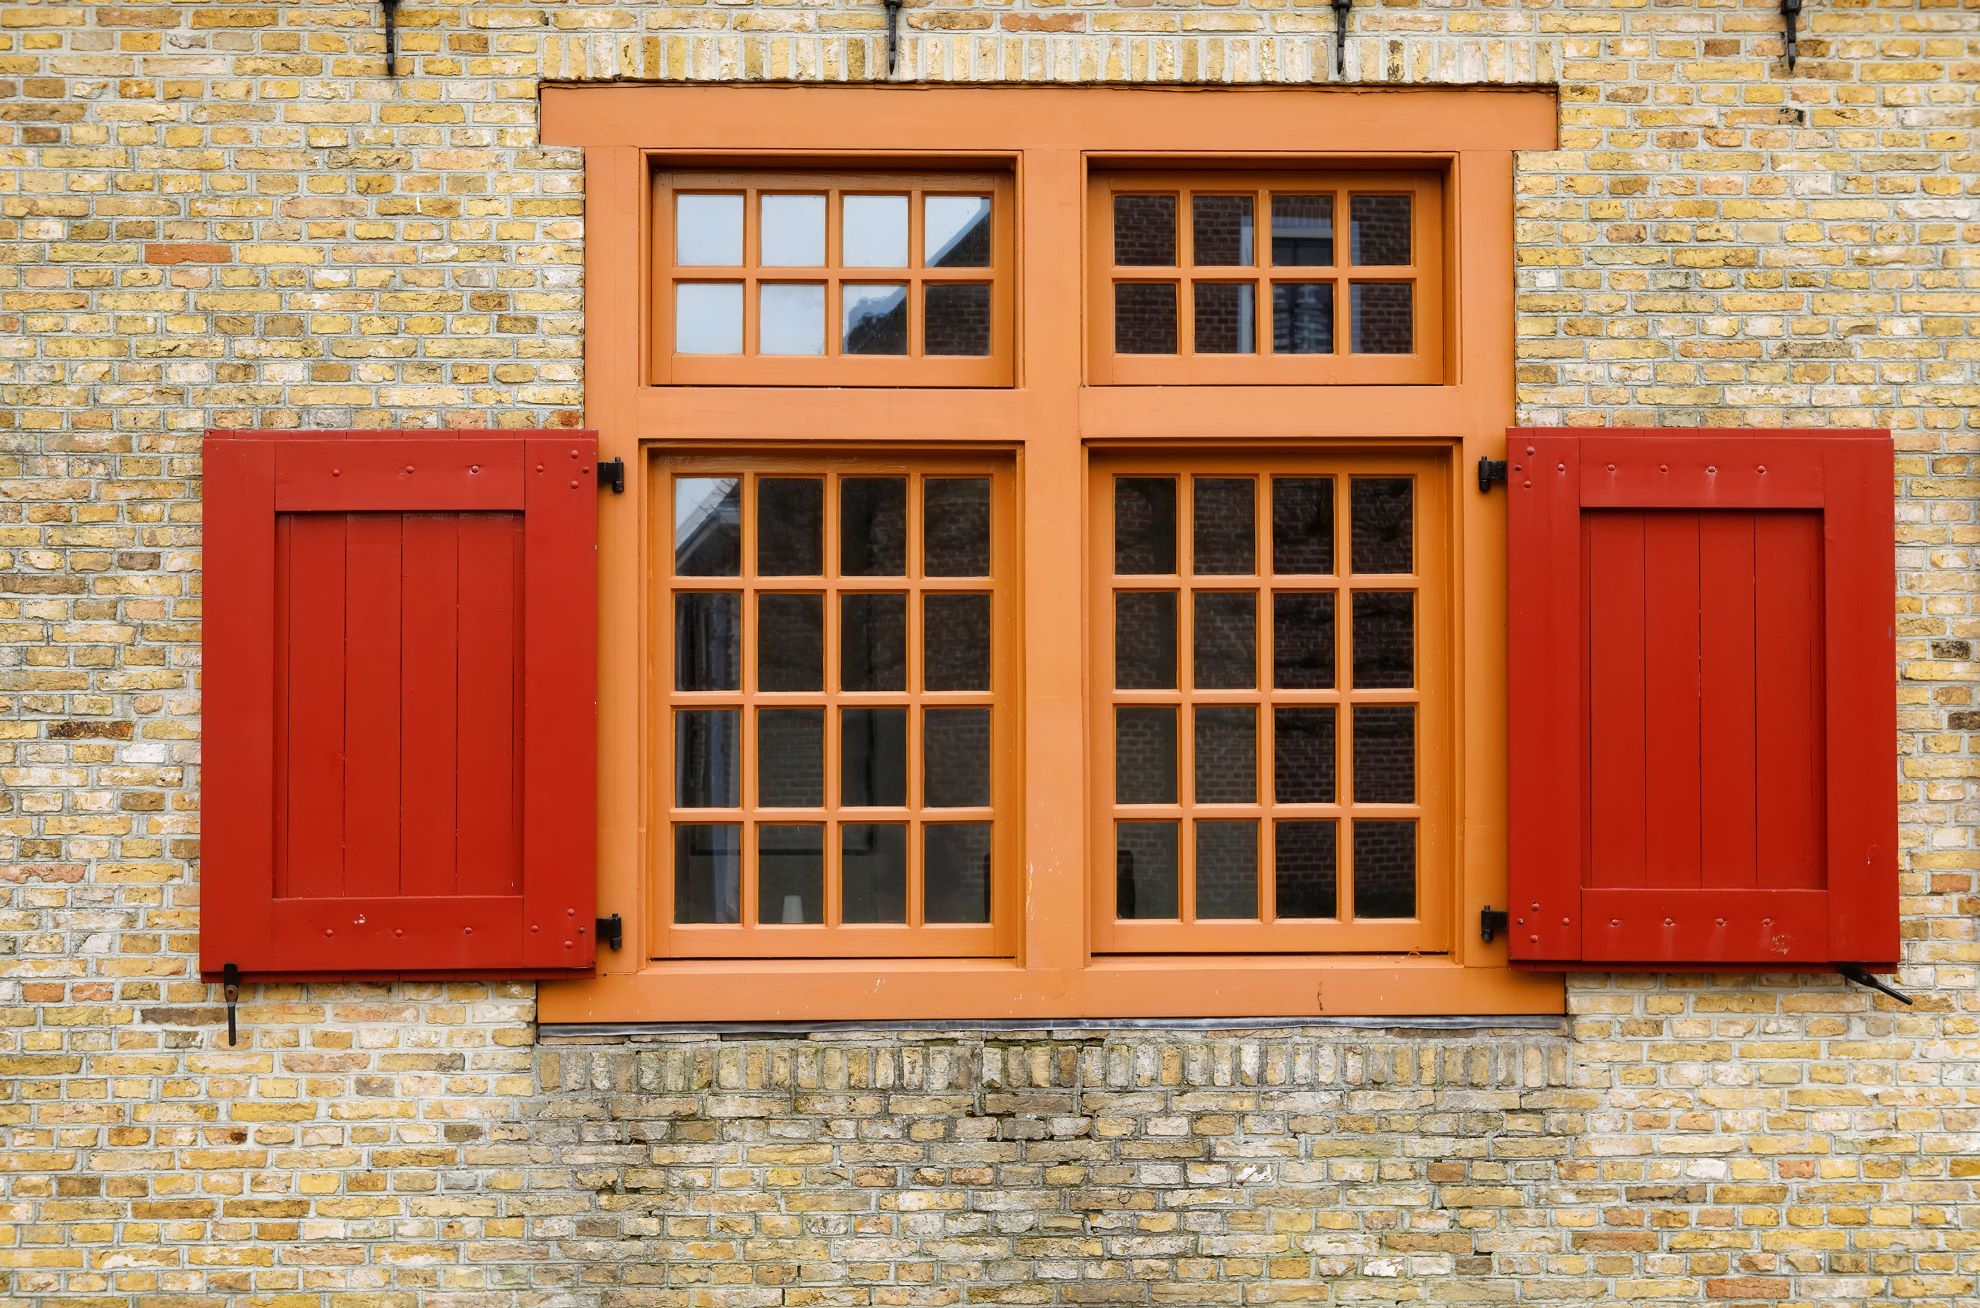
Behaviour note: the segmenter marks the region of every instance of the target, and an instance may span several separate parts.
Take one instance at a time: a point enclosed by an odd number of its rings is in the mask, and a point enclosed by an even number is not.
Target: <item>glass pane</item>
[[[685,808],[732,808],[740,805],[740,710],[732,709],[684,709],[676,711],[675,774],[677,807]]]
[[[758,921],[763,923],[814,924],[824,921],[824,827],[816,824],[797,825],[767,825],[759,828]]]
[[[1249,354],[1255,352],[1255,287],[1250,283],[1234,284],[1198,282],[1194,284],[1194,348],[1200,354]]]
[[[1171,821],[1123,822],[1117,824],[1117,917],[1124,919],[1174,919],[1178,917],[1179,888],[1178,847],[1178,823]]]
[[[1351,306],[1354,352],[1358,354],[1407,354],[1411,352],[1413,335],[1412,286],[1408,283],[1357,283],[1351,286]]]
[[[1118,283],[1115,287],[1115,350],[1124,354],[1175,354],[1177,349],[1176,288],[1174,283]]]
[[[826,198],[822,193],[792,195],[762,195],[761,200],[761,264],[770,267],[819,267],[825,263]]]
[[[1273,572],[1283,575],[1325,575],[1334,572],[1334,529],[1333,478],[1273,478]]]
[[[763,478],[758,479],[757,570],[763,576],[821,576],[824,570],[823,547],[823,481],[815,478]]]
[[[1114,196],[1114,263],[1119,266],[1173,266],[1176,262],[1175,246],[1176,228],[1176,197],[1172,195],[1122,195]]]
[[[1357,919],[1384,918],[1406,918],[1415,916],[1416,824],[1413,820],[1377,821],[1357,820],[1353,826],[1354,888],[1354,914]]]
[[[1177,684],[1177,595],[1173,592],[1121,592],[1115,595],[1115,685],[1121,689],[1174,689]]]
[[[677,194],[675,213],[675,264],[681,267],[733,267],[741,265],[743,244],[743,196],[739,193],[721,194]]]
[[[929,594],[924,601],[924,689],[931,691],[980,691],[990,689],[991,597],[986,594]]]
[[[846,807],[898,807],[906,804],[907,717],[905,707],[849,708],[841,710],[841,806]]]
[[[1195,827],[1195,915],[1200,919],[1255,919],[1258,914],[1258,885],[1257,824],[1255,820],[1198,822]]]
[[[1333,352],[1333,287],[1331,283],[1274,282],[1273,287],[1273,351],[1279,354],[1324,354]]]
[[[1325,266],[1334,264],[1333,198],[1331,194],[1308,195],[1275,193],[1272,197],[1272,263],[1281,266]]]
[[[1405,688],[1413,685],[1413,641],[1414,595],[1410,592],[1356,592],[1353,598],[1352,616],[1353,686],[1357,688]]]
[[[815,692],[823,689],[823,596],[815,594],[762,594],[758,600],[757,663],[758,690],[768,692]]]
[[[1250,266],[1255,262],[1253,232],[1253,197],[1244,195],[1225,196],[1195,195],[1192,199],[1192,262],[1198,266]]]
[[[990,574],[990,479],[978,478],[928,478],[923,485],[924,576],[959,577],[984,577]]]
[[[1336,745],[1335,710],[1330,706],[1281,707],[1274,710],[1274,799],[1280,804],[1335,803]]]
[[[679,282],[675,288],[675,351],[688,355],[736,355],[742,352],[743,290],[741,283]]]
[[[759,286],[758,352],[765,354],[807,356],[823,355],[825,345],[825,291],[822,283],[764,283]]]
[[[1200,689],[1247,689],[1257,686],[1256,597],[1253,592],[1225,593],[1198,592],[1194,597],[1194,686]]]
[[[823,762],[824,742],[824,709],[818,708],[765,709],[758,712],[757,771],[757,805],[768,808],[822,807],[824,800]]]
[[[988,708],[931,708],[924,711],[923,733],[924,773],[923,805],[930,808],[987,807],[990,803],[991,714]]]
[[[1200,575],[1250,574],[1255,569],[1255,481],[1250,478],[1197,478],[1193,481],[1193,570]]]
[[[1114,483],[1115,572],[1120,575],[1163,575],[1176,573],[1176,485],[1175,478],[1116,477]]]
[[[924,265],[931,268],[988,267],[991,261],[991,201],[988,195],[928,195],[924,201]]]
[[[1415,707],[1408,705],[1361,705],[1353,709],[1353,792],[1356,803],[1412,803],[1415,799]]]
[[[903,477],[844,477],[840,483],[840,573],[845,576],[905,576],[907,571],[907,479]]]
[[[901,923],[906,921],[907,830],[904,824],[870,824],[848,823],[842,829],[842,921],[849,923]]]
[[[675,594],[675,671],[677,691],[719,691],[740,689],[741,595],[734,592],[702,592],[682,591]]]
[[[1177,799],[1177,732],[1175,707],[1119,707],[1116,712],[1115,771],[1116,804],[1175,803]]]
[[[1256,710],[1250,706],[1205,706],[1196,708],[1194,715],[1194,763],[1195,803],[1253,803],[1257,801]]]
[[[844,284],[841,289],[843,312],[842,352],[849,355],[905,355],[907,351],[907,291],[904,285],[862,285]]]
[[[1274,873],[1277,917],[1284,919],[1337,918],[1338,914],[1336,846],[1336,824],[1331,821],[1281,821],[1275,824]]]
[[[906,596],[901,594],[846,594],[841,596],[841,689],[847,691],[897,691],[906,690]]]
[[[735,824],[677,824],[674,828],[674,920],[678,923],[736,923],[740,918],[741,828]]]
[[[1354,478],[1351,483],[1351,529],[1350,550],[1351,570],[1356,573],[1409,573],[1412,568],[1413,480],[1406,478]]]
[[[930,283],[925,286],[924,354],[931,356],[987,356],[990,352],[991,320],[991,294],[989,285],[982,283]]]
[[[1359,266],[1402,266],[1411,263],[1411,197],[1407,195],[1355,195],[1350,202],[1350,243],[1352,264]]]
[[[1332,689],[1335,684],[1335,598],[1332,592],[1279,592],[1273,598],[1274,685],[1281,689]]]
[[[675,572],[683,576],[739,576],[741,498],[740,481],[736,478],[680,477],[674,483],[675,549]]]
[[[904,195],[845,195],[843,199],[843,264],[849,267],[903,268],[908,264],[908,197]]]
[[[992,829],[989,823],[934,823],[924,827],[924,920],[933,923],[984,923],[990,920]]]

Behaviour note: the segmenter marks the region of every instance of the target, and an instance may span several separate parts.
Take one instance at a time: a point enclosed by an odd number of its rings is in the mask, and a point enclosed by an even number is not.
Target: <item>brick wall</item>
[[[1388,4],[1356,6],[1346,75],[1363,83],[1549,83],[1561,88],[1562,149],[1519,161],[1519,379],[1526,422],[1891,425],[1900,440],[1900,681],[1907,1009],[1819,978],[1576,977],[1560,1029],[1439,1032],[1380,1026],[1213,1033],[873,1034],[537,1044],[527,986],[275,986],[249,992],[241,1047],[226,1047],[211,991],[197,982],[199,431],[208,426],[576,425],[579,417],[581,180],[576,153],[535,143],[538,78],[865,78],[883,59],[879,4],[406,4],[403,80],[380,80],[375,4],[132,4],[0,6],[0,1130],[0,1303],[500,1304],[1389,1303],[1971,1303],[1980,1292],[1980,997],[1976,997],[1976,467],[1980,299],[1974,139],[1980,20],[1956,1],[1809,5],[1800,69],[1783,70],[1775,5]],[[909,5],[901,75],[938,80],[1326,81],[1333,54],[1321,3]]]

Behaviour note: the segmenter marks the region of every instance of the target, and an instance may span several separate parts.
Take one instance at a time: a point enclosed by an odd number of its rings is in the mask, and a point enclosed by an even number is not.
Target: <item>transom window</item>
[[[1093,379],[1102,382],[1428,382],[1441,380],[1442,320],[1440,189],[1434,176],[1403,172],[1173,175],[1129,172],[1097,175],[1092,183],[1090,352]]]
[[[1434,948],[1448,873],[1439,805],[1446,763],[1443,489],[1433,462],[1405,457],[1278,457],[1176,463],[1158,460],[1108,461],[1094,483],[1096,750],[1095,938],[1100,948],[1122,951],[1387,949]]]
[[[949,385],[1006,385],[1011,381],[1010,209],[1008,175],[962,173],[853,175],[657,173],[653,208],[655,380],[679,383]]]
[[[659,713],[656,810],[668,816],[654,853],[660,877],[658,952],[675,956],[970,955],[1004,948],[1012,897],[1002,872],[1013,856],[1002,823],[1013,782],[1010,707],[1015,688],[1006,651],[1011,514],[1007,467],[991,462],[885,459],[765,462],[656,459],[656,631]]]

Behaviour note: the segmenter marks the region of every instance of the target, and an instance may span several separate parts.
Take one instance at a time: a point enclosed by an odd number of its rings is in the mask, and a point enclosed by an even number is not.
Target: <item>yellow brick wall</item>
[[[0,3],[0,1303],[670,1305],[1747,1303],[1965,1305],[1980,1301],[1980,898],[1976,416],[1980,400],[1980,11],[1968,0],[1808,0],[1801,66],[1786,74],[1771,0],[1396,0],[1356,5],[1346,75],[1358,82],[1558,86],[1562,149],[1519,160],[1518,361],[1526,422],[1888,425],[1897,431],[1905,970],[1912,1010],[1820,978],[1578,976],[1559,1028],[938,1033],[538,1042],[527,985],[276,986],[250,992],[235,1050],[192,963],[198,913],[199,432],[208,426],[575,425],[580,410],[582,181],[577,154],[536,143],[540,79],[865,79],[883,64],[883,9],[875,3],[405,3],[402,79],[382,79],[375,3]],[[1327,82],[1332,11],[1306,0],[910,4],[900,75],[932,80]]]

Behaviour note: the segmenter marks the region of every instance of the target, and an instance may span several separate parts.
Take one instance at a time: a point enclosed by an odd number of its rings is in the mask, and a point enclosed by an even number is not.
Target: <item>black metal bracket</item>
[[[609,490],[615,494],[623,494],[625,490],[625,466],[622,458],[598,460],[596,467],[598,485],[601,490]]]
[[[896,71],[898,58],[899,40],[898,26],[902,0],[884,0],[887,24],[886,75],[888,79],[892,79]]]
[[[1348,14],[1352,6],[1353,0],[1330,0],[1335,22],[1335,72],[1337,77],[1344,76],[1344,52]]]
[[[386,76],[396,77],[396,11],[400,0],[381,0],[385,50]]]
[[[615,913],[607,917],[598,917],[595,921],[598,943],[616,951],[622,948],[623,940],[623,923],[620,914]]]
[[[1853,964],[1839,964],[1837,970],[1847,981],[1876,990],[1908,1006],[1912,1006],[1915,1002],[1859,965]]]
[[[235,1046],[237,1042],[236,1007],[240,989],[240,973],[237,964],[229,962],[223,966],[222,980],[223,996],[227,1011],[228,1046]]]
[[[1488,905],[1481,910],[1480,919],[1480,937],[1486,943],[1491,943],[1497,935],[1506,931],[1509,926],[1509,912],[1505,910],[1494,910]]]
[[[1797,22],[1802,9],[1802,0],[1780,0],[1780,9],[1785,25],[1785,55],[1790,72],[1794,69],[1798,55],[1797,38]]]
[[[1497,460],[1481,457],[1477,466],[1477,480],[1480,491],[1488,493],[1495,484],[1505,484],[1509,481],[1508,460]]]

